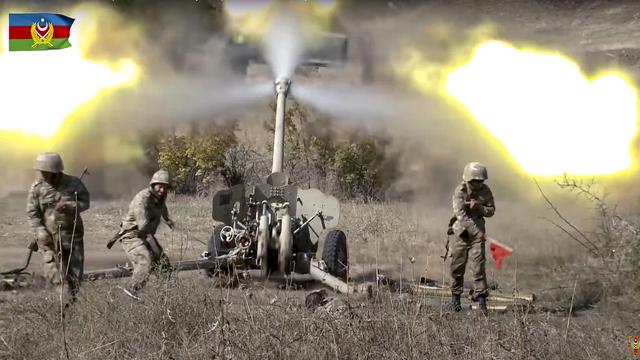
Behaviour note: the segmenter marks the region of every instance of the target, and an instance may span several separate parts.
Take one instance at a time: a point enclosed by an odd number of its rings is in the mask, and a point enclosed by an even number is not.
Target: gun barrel
[[[275,81],[276,103],[276,114],[274,140],[272,173],[280,173],[283,171],[284,153],[285,128],[286,99],[291,81],[285,78],[280,78]]]

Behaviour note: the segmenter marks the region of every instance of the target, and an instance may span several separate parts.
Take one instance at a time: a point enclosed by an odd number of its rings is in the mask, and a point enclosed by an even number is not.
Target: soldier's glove
[[[165,221],[167,222],[166,223],[168,227],[172,230],[174,229],[175,225],[174,221],[170,219],[169,219]]]
[[[27,248],[34,252],[37,252],[39,249],[38,244],[36,239],[32,239],[28,245]]]
[[[36,233],[36,237],[37,243],[41,246],[49,245],[53,243],[53,240],[51,235],[46,229],[42,228],[39,228]]]
[[[475,238],[476,239],[481,240],[485,240],[485,233],[484,231],[480,231],[474,236]]]

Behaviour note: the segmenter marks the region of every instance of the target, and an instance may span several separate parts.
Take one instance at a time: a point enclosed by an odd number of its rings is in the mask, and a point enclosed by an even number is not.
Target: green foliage
[[[224,166],[221,170],[220,174],[226,186],[229,187],[240,184],[255,183],[261,182],[269,171],[271,165],[266,163],[266,158],[260,153],[250,144],[238,143],[229,148],[225,154]]]
[[[309,114],[307,110],[295,101],[289,101],[285,115],[285,161],[283,165],[286,170],[294,177],[310,155],[311,151],[304,136],[304,129],[308,128],[309,120]],[[269,123],[265,126],[271,134],[275,134],[275,117],[276,105],[274,101],[270,105],[274,115]],[[270,141],[267,146],[270,151],[273,151],[273,145]]]
[[[303,187],[316,187],[344,199],[382,200],[387,189],[397,177],[394,157],[389,150],[390,141],[383,133],[372,134],[337,126],[327,118],[313,117],[310,111],[294,101],[290,101],[285,116],[285,158],[284,167],[293,184]],[[272,136],[268,137],[269,154],[263,154],[257,151],[253,144],[239,143],[234,133],[237,126],[233,124],[211,127],[185,135],[173,135],[156,144],[148,141],[145,147],[148,159],[155,164],[157,158],[157,167],[148,166],[150,171],[163,168],[169,171],[175,183],[175,191],[180,194],[206,194],[214,184],[221,182],[228,187],[241,183],[261,181],[268,175],[273,147]],[[274,134],[274,115],[264,124],[269,133]],[[270,105],[275,113],[275,104]]]
[[[285,116],[285,169],[290,175],[292,182],[300,186],[318,187],[345,199],[382,200],[385,191],[396,178],[397,174],[393,159],[388,150],[390,143],[387,137],[382,133],[370,134],[337,126],[328,119],[322,117],[312,119],[311,112],[295,101],[290,101]],[[274,132],[274,121],[272,117],[265,127],[272,133]],[[271,108],[275,114],[275,103],[271,103]],[[272,143],[267,146],[272,150]]]
[[[225,154],[236,142],[232,127],[213,127],[190,136],[185,135],[171,136],[159,145],[158,158],[158,166],[169,171],[173,179],[176,192],[182,194],[200,194],[208,191],[225,167]]]
[[[331,160],[331,168],[336,176],[340,192],[344,196],[348,198],[361,198],[365,200],[381,200],[383,197],[383,192],[395,177],[395,169],[392,165],[393,163],[388,161],[385,152],[386,142],[372,136],[356,139],[353,143],[347,144],[340,144],[335,147],[335,151]]]

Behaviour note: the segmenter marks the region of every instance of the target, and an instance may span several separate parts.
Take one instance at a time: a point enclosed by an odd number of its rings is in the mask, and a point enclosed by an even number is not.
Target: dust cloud
[[[389,2],[368,7],[353,5],[337,16],[343,30],[349,37],[349,62],[342,68],[320,70],[305,74],[296,66],[304,49],[304,42],[294,21],[278,19],[264,40],[271,69],[269,74],[244,77],[232,73],[224,62],[222,51],[225,44],[222,27],[214,28],[203,25],[202,16],[223,16],[192,10],[190,6],[168,5],[140,6],[130,11],[91,3],[78,5],[87,14],[100,14],[86,18],[96,30],[83,46],[87,57],[96,61],[123,58],[133,59],[140,67],[141,74],[134,86],[111,91],[79,109],[67,121],[75,124],[70,131],[48,144],[48,149],[62,151],[72,170],[81,170],[83,166],[100,167],[107,164],[118,168],[127,179],[132,171],[142,178],[144,174],[134,165],[142,156],[140,137],[160,131],[178,131],[194,122],[207,123],[242,117],[258,122],[269,116],[268,103],[271,99],[273,76],[291,76],[293,80],[291,91],[292,98],[331,118],[333,127],[356,126],[372,131],[384,131],[393,138],[391,151],[397,157],[401,175],[390,191],[391,198],[418,198],[447,207],[451,191],[460,180],[462,168],[468,161],[482,161],[489,167],[490,183],[499,199],[510,201],[540,199],[531,178],[509,156],[505,149],[459,107],[436,92],[431,96],[417,93],[394,73],[394,66],[407,56],[406,48],[409,44],[441,69],[460,59],[460,49],[478,39],[478,33],[516,41],[543,42],[555,48],[566,39],[575,39],[572,34],[559,31],[553,36],[535,29],[545,29],[539,16],[559,17],[548,9],[530,3],[520,6],[509,3],[464,1],[459,4],[423,3],[391,6]],[[77,6],[34,3],[21,3],[20,11],[76,12]],[[2,160],[6,166],[17,166],[19,173],[28,172],[29,163],[24,155],[16,165],[9,156]],[[14,5],[4,4],[2,9],[11,12]],[[35,154],[35,149],[26,152],[14,147],[15,152]],[[117,184],[118,177],[103,182]],[[79,17],[77,26],[81,27],[84,20]],[[180,16],[176,16],[176,6],[180,8]],[[371,79],[363,80],[365,71]]]

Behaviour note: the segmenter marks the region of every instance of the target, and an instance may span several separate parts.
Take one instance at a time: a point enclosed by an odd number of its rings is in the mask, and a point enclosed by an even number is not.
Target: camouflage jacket
[[[162,219],[169,220],[168,210],[164,200],[160,199],[153,194],[150,188],[146,188],[138,193],[136,195],[130,203],[128,212],[121,225],[121,234],[132,230],[136,230],[142,232],[146,235],[154,235]]]
[[[73,233],[79,237],[83,236],[83,222],[80,214],[90,208],[90,194],[80,179],[71,175],[63,174],[56,186],[50,184],[41,179],[36,180],[30,188],[27,199],[27,212],[30,226],[37,232],[38,230],[45,229],[54,234],[59,233],[69,235]],[[61,211],[56,211],[55,206],[62,202],[65,205],[65,209]],[[77,206],[77,219],[76,216],[76,204]],[[74,230],[74,219],[75,221],[75,233]]]
[[[452,198],[453,208],[453,212],[456,219],[452,227],[455,234],[459,236],[466,230],[471,236],[475,236],[480,231],[485,231],[485,224],[484,217],[490,217],[494,215],[495,211],[495,206],[493,196],[489,187],[484,183],[479,190],[471,191],[464,182],[456,188]],[[476,200],[477,204],[472,210],[469,203],[471,199]]]

